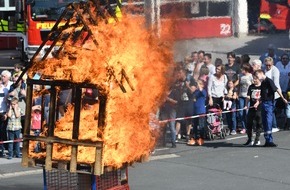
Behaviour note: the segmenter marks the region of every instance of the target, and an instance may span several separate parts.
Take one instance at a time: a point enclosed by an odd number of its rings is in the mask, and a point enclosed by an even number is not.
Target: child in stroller
[[[213,106],[207,106],[207,122],[206,133],[206,137],[210,140],[215,140],[213,139],[217,136],[223,139],[226,137],[226,131],[223,125],[223,123],[222,110],[218,104],[214,104]]]

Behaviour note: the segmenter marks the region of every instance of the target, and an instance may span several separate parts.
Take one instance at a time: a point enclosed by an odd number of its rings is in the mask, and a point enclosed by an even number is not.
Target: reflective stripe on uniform
[[[267,19],[267,20],[271,19],[271,18],[270,14],[260,14],[260,18],[263,19]]]
[[[0,27],[0,31],[8,31],[8,21],[6,20],[1,19],[0,24],[1,24]]]

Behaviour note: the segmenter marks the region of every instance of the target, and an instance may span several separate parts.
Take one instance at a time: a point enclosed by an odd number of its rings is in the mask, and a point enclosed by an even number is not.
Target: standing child
[[[261,105],[260,99],[261,95],[261,83],[258,77],[254,76],[253,77],[253,84],[249,86],[248,92],[247,94],[246,105],[248,105],[249,100],[250,102],[250,108],[248,112],[247,119],[247,125],[246,123],[248,140],[247,141],[244,145],[247,146],[255,146],[260,145],[260,140],[259,140],[262,127]],[[256,136],[254,141],[252,141],[253,125],[254,120],[256,123]],[[245,106],[244,108],[246,109],[249,107]]]
[[[31,134],[32,132],[34,136],[39,136],[41,129],[41,107],[40,105],[36,105],[32,107],[31,122]],[[37,142],[34,148],[34,152],[38,153],[39,151],[40,153],[40,144],[41,143]]]
[[[232,109],[232,106],[235,101],[236,101],[237,95],[237,90],[234,85],[234,82],[231,80],[229,80],[227,84],[227,87],[224,99],[224,109],[227,110],[228,110]]]
[[[234,86],[235,82],[231,80],[230,79],[227,83],[227,88],[224,100],[224,109],[229,110],[235,110],[236,108],[236,101],[238,96],[237,93],[238,89]],[[226,113],[226,117],[230,132],[231,135],[236,135],[237,120],[236,119],[236,112],[234,111],[232,112]]]
[[[20,134],[22,126],[21,125],[21,110],[19,106],[18,105],[18,99],[15,97],[14,96],[10,102],[10,105],[8,109],[7,115],[8,119],[7,132],[8,130],[8,140],[16,140],[20,138]],[[13,150],[13,145],[15,145],[15,149],[16,157],[19,158],[21,157],[20,152],[20,142],[10,142],[8,146],[8,159],[12,159],[14,151]]]
[[[206,106],[205,104],[207,95],[205,88],[204,83],[202,80],[198,80],[197,83],[197,88],[193,94],[194,100],[194,115],[206,114]],[[193,124],[194,123],[193,129],[194,133],[194,138],[190,138],[192,139],[186,144],[191,145],[195,145],[196,143],[201,146],[202,145],[204,144],[205,123],[206,121],[205,117],[196,117],[198,118],[194,118]]]

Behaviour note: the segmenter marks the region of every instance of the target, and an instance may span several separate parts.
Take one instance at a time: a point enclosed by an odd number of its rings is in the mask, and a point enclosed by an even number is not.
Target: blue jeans
[[[39,153],[37,152],[41,152],[40,142],[36,142],[36,144],[34,148],[34,152]],[[34,135],[35,136],[39,136],[40,134],[40,130],[32,130]]]
[[[205,137],[205,131],[206,121],[206,117],[197,117],[199,118],[194,118],[194,125],[193,129],[194,133],[194,137],[195,139],[202,138],[204,139]]]
[[[272,128],[279,128],[277,126],[277,122],[275,113],[275,109],[274,108],[276,107],[276,103],[277,101],[275,98],[274,103],[273,114]]]
[[[247,110],[242,110],[238,112],[240,120],[242,125],[242,129],[246,129],[246,122]],[[245,107],[246,103],[246,98],[244,97],[239,97],[239,109],[241,109]],[[247,106],[249,106],[248,104]]]
[[[13,157],[13,153],[14,153],[13,149],[13,145],[15,145],[15,152],[17,157],[20,157],[20,142],[15,142],[13,143],[14,142],[8,144],[8,155],[9,157]],[[12,131],[8,130],[8,140],[15,140],[20,138],[20,134],[21,130],[19,129],[20,130]]]
[[[272,101],[263,101],[262,104],[262,121],[264,129],[264,135],[266,143],[273,142],[272,132],[273,116],[274,102]]]
[[[165,109],[167,110],[162,110],[160,114],[160,119],[162,120],[171,119],[175,119],[176,117],[176,110],[174,109]],[[167,128],[168,126],[171,133],[171,140],[172,144],[175,144],[176,138],[176,132],[175,125],[175,121],[173,120],[174,121],[169,121],[166,125]],[[165,131],[166,133],[166,128]]]
[[[228,126],[230,130],[230,131],[235,130],[236,132],[237,121],[236,114],[235,110],[234,112],[227,113],[225,114],[226,116]],[[234,110],[236,109],[236,104],[235,99],[232,104],[231,109]]]

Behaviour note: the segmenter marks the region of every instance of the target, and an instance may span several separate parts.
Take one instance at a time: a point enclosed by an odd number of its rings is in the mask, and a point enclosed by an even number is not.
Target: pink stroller
[[[206,135],[207,139],[212,140],[216,139],[214,138],[216,137],[220,137],[221,139],[225,139],[226,135],[226,131],[223,125],[222,109],[221,109],[219,105],[215,104],[217,105],[209,106],[208,105],[207,114],[207,119]]]

